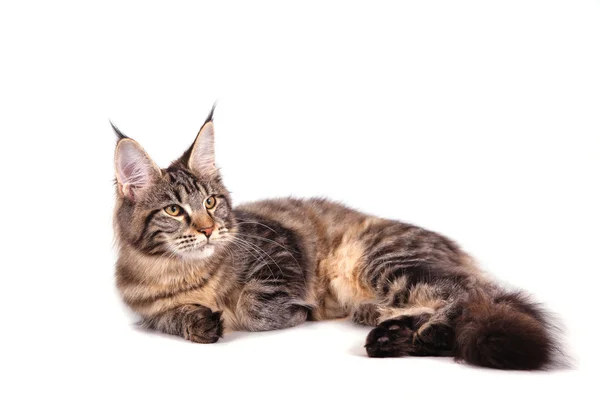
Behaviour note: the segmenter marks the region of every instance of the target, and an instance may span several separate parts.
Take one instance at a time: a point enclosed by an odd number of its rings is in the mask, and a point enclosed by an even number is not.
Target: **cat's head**
[[[118,136],[118,140],[115,152],[115,166],[117,193],[117,202],[115,212],[115,227],[118,240],[121,246],[128,246],[148,256],[189,259],[200,259],[208,257],[228,242],[231,237],[235,222],[232,211],[230,195],[222,182],[219,172],[214,163],[214,128],[211,113],[199,132],[192,146],[166,169],[160,169],[137,142],[123,134],[113,126]]]

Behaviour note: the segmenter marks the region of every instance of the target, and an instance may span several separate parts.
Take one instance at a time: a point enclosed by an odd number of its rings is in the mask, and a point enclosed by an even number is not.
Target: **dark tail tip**
[[[478,366],[501,369],[520,370],[532,370],[545,369],[551,366],[557,349],[556,342],[553,336],[553,330],[543,310],[537,305],[528,300],[522,293],[509,293],[494,297],[482,296],[465,304],[462,315],[458,318],[456,328],[456,358]]]

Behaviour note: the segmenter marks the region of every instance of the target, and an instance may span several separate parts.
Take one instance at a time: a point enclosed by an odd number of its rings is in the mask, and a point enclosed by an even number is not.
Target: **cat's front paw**
[[[187,312],[183,321],[183,337],[186,339],[196,343],[216,343],[223,333],[223,325],[221,317],[222,311],[215,312],[205,307],[197,307],[199,308]]]

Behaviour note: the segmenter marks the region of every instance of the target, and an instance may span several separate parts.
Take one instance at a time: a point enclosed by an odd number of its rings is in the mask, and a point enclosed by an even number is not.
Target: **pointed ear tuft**
[[[211,118],[201,128],[191,149],[191,152],[187,161],[187,167],[198,175],[203,176],[209,176],[214,175],[218,172],[215,165],[214,144],[214,126]]]
[[[161,177],[161,171],[137,142],[129,138],[122,138],[117,144],[115,152],[115,168],[117,181],[120,195],[127,197],[134,202],[139,196],[139,195]]]
[[[124,134],[123,134],[113,122],[109,120],[109,122],[117,138],[117,141],[129,138]]]

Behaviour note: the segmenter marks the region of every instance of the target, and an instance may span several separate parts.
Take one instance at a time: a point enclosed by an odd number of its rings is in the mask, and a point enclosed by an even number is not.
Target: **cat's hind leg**
[[[448,278],[427,282],[412,283],[407,276],[400,276],[393,281],[379,286],[379,302],[370,315],[377,315],[373,330],[368,335],[365,347],[370,357],[431,356],[452,356],[455,341],[454,314],[457,308],[458,300],[464,292],[461,286],[453,279]]]
[[[468,265],[466,256],[456,244],[444,237],[433,232],[409,225],[390,222],[385,222],[367,229],[362,235],[361,242],[366,251],[361,260],[359,279],[363,285],[372,291],[379,315],[377,319],[377,324],[367,337],[366,348],[369,357],[394,357],[410,355],[426,355],[447,356],[452,355],[455,332],[455,325],[452,313],[458,301],[475,282],[476,274]]]

